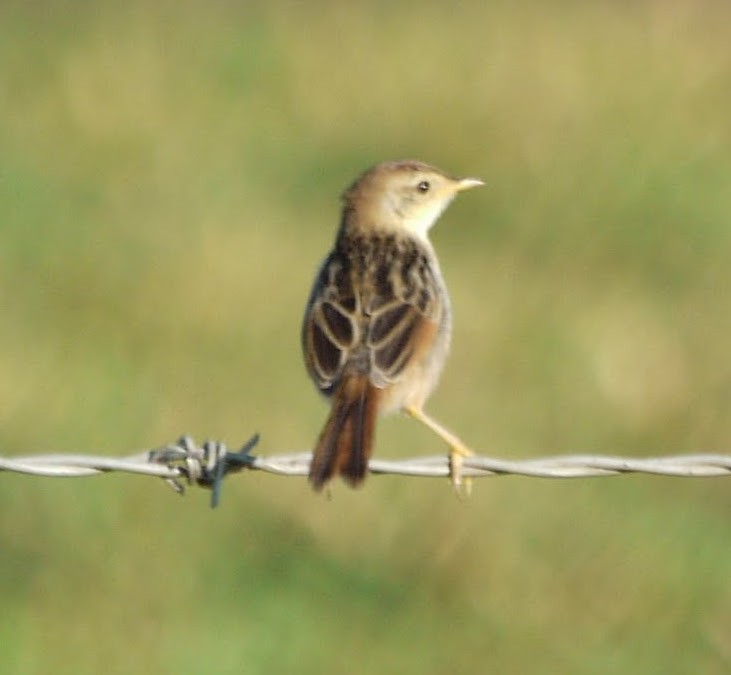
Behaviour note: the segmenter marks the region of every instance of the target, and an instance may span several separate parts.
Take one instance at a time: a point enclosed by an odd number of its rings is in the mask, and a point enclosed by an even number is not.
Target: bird
[[[456,178],[435,167],[414,159],[380,162],[360,175],[342,195],[342,212],[334,243],[317,272],[306,306],[300,335],[306,369],[319,392],[331,401],[330,413],[316,443],[309,469],[309,482],[317,492],[338,475],[353,488],[364,482],[373,446],[376,416],[401,411],[425,425],[449,445],[450,478],[458,493],[464,486],[460,473],[463,459],[472,453],[461,439],[424,412],[424,404],[436,386],[449,351],[452,328],[451,303],[434,248],[428,238],[429,230],[458,193],[485,184],[478,178]]]

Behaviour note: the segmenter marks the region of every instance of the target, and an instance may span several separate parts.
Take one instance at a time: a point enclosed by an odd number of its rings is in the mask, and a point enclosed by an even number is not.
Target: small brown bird
[[[338,474],[354,487],[365,479],[372,450],[376,414],[402,410],[436,432],[450,447],[450,473],[456,489],[460,486],[459,468],[463,457],[471,454],[462,441],[424,413],[423,405],[437,384],[449,349],[452,322],[449,296],[427,232],[458,192],[484,184],[476,178],[455,178],[419,161],[391,161],[376,165],[358,178],[344,194],[342,215],[334,246],[318,272],[306,308],[302,330],[302,343],[307,370],[320,392],[333,401],[330,415],[316,444],[309,472],[309,480],[317,491]]]

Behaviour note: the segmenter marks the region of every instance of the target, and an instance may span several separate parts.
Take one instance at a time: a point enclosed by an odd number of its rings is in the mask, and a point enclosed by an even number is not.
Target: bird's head
[[[425,240],[429,230],[457,193],[484,184],[481,180],[474,178],[455,178],[436,168],[418,161],[408,160],[384,162],[363,173],[344,193],[343,226],[349,229],[374,230],[387,230],[411,234]]]

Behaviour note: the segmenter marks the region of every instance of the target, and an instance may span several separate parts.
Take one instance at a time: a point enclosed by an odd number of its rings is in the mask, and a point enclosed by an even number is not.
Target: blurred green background
[[[433,233],[456,310],[453,354],[429,410],[481,452],[511,459],[577,451],[644,456],[729,449],[731,236],[731,5],[724,2],[380,2],[118,3],[4,2],[0,12],[0,450],[5,455],[54,451],[121,455],[171,442],[184,432],[237,444],[260,430],[260,453],[309,449],[327,413],[301,367],[299,321],[314,271],[334,236],[341,190],[364,168],[385,158],[415,157],[489,184],[455,202]],[[209,494],[194,489],[182,500],[154,479],[122,475],[68,481],[3,474],[0,495],[0,673],[91,673],[728,673],[731,669],[731,495],[728,479],[668,479],[645,476],[563,482],[511,477],[478,481],[471,501],[459,502],[446,481],[376,476],[355,493],[336,483],[331,500],[312,494],[305,480],[254,473],[228,479],[218,511],[208,509]],[[442,453],[445,448],[415,423],[396,416],[379,425],[377,453],[381,458]]]

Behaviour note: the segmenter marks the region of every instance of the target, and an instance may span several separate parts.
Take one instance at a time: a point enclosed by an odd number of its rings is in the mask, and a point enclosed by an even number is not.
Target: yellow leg
[[[461,439],[426,414],[422,409],[412,406],[405,408],[405,412],[414,419],[422,423],[447,443],[450,449],[449,461],[450,469],[450,478],[456,492],[461,496],[470,496],[472,480],[468,477],[463,480],[461,473],[464,458],[474,454],[464,443]]]

